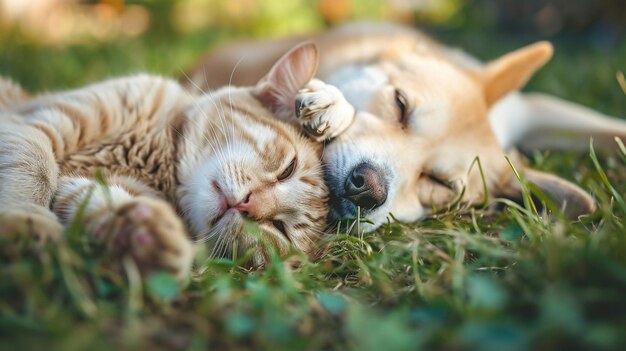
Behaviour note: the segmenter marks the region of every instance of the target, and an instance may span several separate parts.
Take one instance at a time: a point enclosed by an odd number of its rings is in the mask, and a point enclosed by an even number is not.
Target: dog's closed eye
[[[401,89],[395,88],[395,102],[398,108],[399,121],[404,129],[407,126],[410,113],[411,113],[411,108],[410,103],[407,96],[405,92],[404,93]]]
[[[419,177],[422,179],[426,179],[438,185],[446,188],[450,190],[454,190],[453,183],[453,182],[446,180],[441,177],[436,175],[433,173],[429,172],[425,172]]]

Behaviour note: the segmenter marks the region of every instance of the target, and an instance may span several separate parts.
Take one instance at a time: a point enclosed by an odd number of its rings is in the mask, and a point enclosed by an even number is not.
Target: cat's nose
[[[237,210],[243,214],[249,217],[255,218],[256,216],[256,203],[255,203],[253,194],[250,193],[245,196],[246,197],[231,207]]]
[[[355,205],[365,209],[371,210],[376,208],[383,204],[387,198],[387,186],[383,172],[377,168],[366,163],[363,163],[354,168],[346,180],[344,187],[345,193],[344,197],[351,201]]]

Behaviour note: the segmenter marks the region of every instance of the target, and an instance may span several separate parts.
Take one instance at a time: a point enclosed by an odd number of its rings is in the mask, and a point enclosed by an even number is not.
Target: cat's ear
[[[535,186],[569,218],[576,219],[581,216],[593,213],[596,208],[596,204],[592,197],[585,191],[576,185],[564,179],[549,173],[525,167],[519,170],[525,180],[529,183]],[[512,174],[506,179],[509,179],[501,191],[503,192],[498,196],[503,196],[511,198],[518,201],[522,200],[522,186],[517,178]],[[539,203],[539,199],[533,196],[533,202]]]
[[[516,50],[488,63],[484,69],[482,76],[484,91],[487,105],[490,106],[510,92],[523,87],[535,72],[540,68],[552,57],[553,49],[552,44],[546,41],[542,41]]]
[[[255,89],[255,95],[262,102],[266,108],[275,113],[285,113],[287,118],[293,115],[296,94],[313,78],[316,72],[319,60],[319,56],[317,46],[313,43],[307,42],[296,46],[278,60],[271,69],[267,75],[260,80]]]

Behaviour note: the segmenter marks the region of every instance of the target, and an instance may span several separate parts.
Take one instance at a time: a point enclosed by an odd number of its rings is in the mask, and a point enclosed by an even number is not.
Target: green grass
[[[131,262],[115,262],[118,270],[108,268],[97,244],[90,242],[78,226],[72,227],[62,241],[36,250],[28,242],[0,237],[0,350],[246,349],[326,349],[391,350],[419,349],[488,350],[621,349],[626,341],[626,210],[614,195],[626,193],[626,155],[599,155],[597,166],[588,153],[569,154],[548,152],[531,154],[531,163],[542,169],[555,172],[582,185],[599,200],[599,210],[595,215],[575,223],[559,219],[538,217],[525,207],[509,206],[497,213],[480,209],[462,212],[452,209],[415,224],[389,223],[374,233],[353,236],[329,234],[330,252],[321,262],[303,262],[297,269],[277,258],[262,271],[246,272],[229,259],[208,261],[199,255],[196,273],[186,287],[180,287],[167,275],[155,274],[142,281]],[[112,44],[97,44],[60,49],[44,48],[6,35],[1,43],[0,74],[10,76],[34,91],[73,87],[106,77],[145,70],[176,76],[221,34],[182,37],[129,39]],[[625,115],[626,98],[615,81],[615,73],[626,60],[626,43],[611,49],[589,48],[590,41],[575,45],[557,44],[557,57],[531,83],[531,88],[559,95],[609,113]],[[526,38],[449,31],[443,36],[486,59],[529,42]]]

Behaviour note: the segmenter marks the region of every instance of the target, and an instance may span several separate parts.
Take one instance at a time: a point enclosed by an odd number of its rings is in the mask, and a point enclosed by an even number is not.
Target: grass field
[[[599,202],[598,212],[574,224],[557,216],[543,219],[529,208],[511,205],[498,214],[481,208],[462,212],[452,208],[415,224],[389,223],[373,233],[350,236],[339,233],[326,237],[332,248],[321,262],[305,262],[295,270],[278,258],[262,271],[246,272],[230,260],[206,260],[199,254],[196,273],[186,287],[180,287],[166,274],[155,274],[141,281],[131,262],[121,262],[122,272],[106,269],[97,244],[90,242],[79,226],[69,228],[63,241],[35,251],[26,241],[0,240],[0,350],[248,349],[309,349],[405,350],[414,349],[477,350],[621,350],[626,341],[626,201],[626,153],[600,154],[596,165],[588,153],[537,152],[529,156],[531,164],[582,184]],[[0,74],[13,78],[35,91],[79,86],[102,78],[145,70],[175,76],[213,43],[224,38],[220,35],[203,33],[184,37],[127,39],[111,44],[92,44],[59,49],[42,47],[6,34],[1,41]],[[626,42],[610,47],[596,47],[594,37],[564,37],[556,42],[556,58],[532,81],[528,89],[552,93],[614,115],[626,116],[626,97],[615,80],[616,70],[626,70]],[[529,42],[534,39],[464,31],[442,31],[440,36],[486,59]]]

